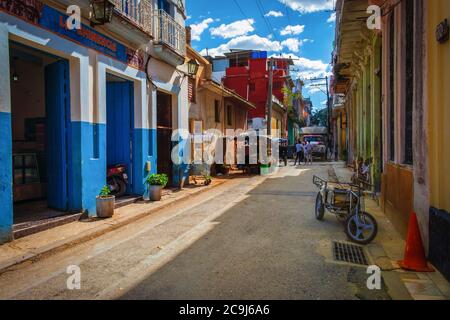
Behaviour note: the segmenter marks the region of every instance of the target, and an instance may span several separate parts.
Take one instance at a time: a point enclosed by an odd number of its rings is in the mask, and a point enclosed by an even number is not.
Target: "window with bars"
[[[404,120],[404,133],[405,137],[404,142],[404,164],[413,164],[413,106],[414,102],[413,98],[414,94],[414,24],[414,1],[405,1],[405,27],[404,31],[406,40],[405,45],[405,91]]]
[[[395,161],[395,13],[393,12],[390,17],[389,38],[389,152],[389,157],[391,161]]]

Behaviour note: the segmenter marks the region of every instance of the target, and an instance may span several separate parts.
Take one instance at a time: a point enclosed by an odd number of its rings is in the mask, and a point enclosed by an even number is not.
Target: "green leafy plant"
[[[147,177],[146,182],[149,185],[159,185],[163,187],[164,188],[168,183],[168,176],[165,174],[152,174]]]
[[[108,186],[104,186],[101,190],[99,194],[100,197],[108,197],[111,193],[111,192]]]

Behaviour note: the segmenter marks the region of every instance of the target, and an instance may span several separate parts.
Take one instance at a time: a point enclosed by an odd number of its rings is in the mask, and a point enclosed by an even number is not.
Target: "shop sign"
[[[139,51],[129,48],[107,36],[103,35],[92,28],[82,24],[80,29],[68,30],[66,22],[68,16],[55,9],[48,6],[37,0],[0,0],[0,11],[4,11],[28,22],[39,26],[63,37],[104,54],[136,68],[144,70],[144,60],[142,55]]]

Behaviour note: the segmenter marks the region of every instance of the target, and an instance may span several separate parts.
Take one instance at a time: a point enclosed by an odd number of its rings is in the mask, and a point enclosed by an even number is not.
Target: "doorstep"
[[[116,209],[113,217],[109,219],[105,219],[91,218],[66,224],[18,239],[0,246],[0,274],[8,268],[30,260],[36,260],[59,251],[97,237],[126,225],[181,201],[186,200],[190,197],[212,189],[228,181],[229,177],[222,179],[213,179],[212,183],[208,186],[188,186],[177,192],[168,192],[164,194],[161,202],[149,202],[141,200],[134,201],[130,204]]]

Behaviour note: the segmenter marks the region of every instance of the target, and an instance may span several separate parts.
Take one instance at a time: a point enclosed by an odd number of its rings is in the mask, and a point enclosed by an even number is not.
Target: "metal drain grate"
[[[346,243],[337,242],[333,241],[333,251],[334,259],[337,261],[361,265],[369,265],[368,260],[365,254],[363,247]]]

